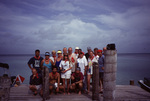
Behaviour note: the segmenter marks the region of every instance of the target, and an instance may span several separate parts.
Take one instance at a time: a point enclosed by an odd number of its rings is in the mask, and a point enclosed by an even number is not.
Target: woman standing
[[[51,53],[47,52],[45,54],[45,59],[43,59],[41,63],[41,67],[45,66],[49,69],[49,73],[52,72],[52,65],[54,65],[53,61],[50,59],[49,58],[50,54]]]
[[[57,56],[55,65],[57,68],[57,72],[60,73],[60,68],[59,67],[60,63],[62,60],[62,54],[61,50],[58,50],[57,52],[58,58]]]
[[[90,90],[90,80],[92,76],[93,72],[93,62],[98,62],[96,58],[94,56],[92,51],[90,51],[88,61],[88,75],[87,80],[88,90],[88,94]]]
[[[70,81],[71,73],[72,65],[70,64],[68,54],[66,54],[63,56],[63,60],[61,61],[59,66],[61,71],[61,77],[63,81],[64,93],[65,95],[65,90],[66,84],[65,86],[65,81],[67,78],[67,93],[70,94],[69,91]]]

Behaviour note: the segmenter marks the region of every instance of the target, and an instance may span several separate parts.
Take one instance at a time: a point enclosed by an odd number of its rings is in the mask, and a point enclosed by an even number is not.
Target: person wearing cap
[[[69,96],[70,92],[69,94],[70,81],[71,73],[72,65],[69,60],[69,58],[68,54],[66,54],[63,56],[63,60],[61,61],[59,66],[61,71],[61,77],[63,81],[64,93],[65,95],[65,90],[66,86],[65,81],[67,78],[67,92]]]
[[[53,61],[49,58],[50,54],[49,52],[45,52],[45,59],[43,59],[41,63],[41,67],[46,66],[49,70],[49,72],[52,72],[52,65],[54,65]]]
[[[38,50],[35,50],[35,56],[29,59],[31,60],[28,61],[28,65],[31,70],[34,68],[36,69],[38,73],[41,73],[41,70],[40,66],[41,62],[43,59],[44,58],[40,56],[40,50],[36,49]]]
[[[72,48],[70,46],[68,49],[69,60],[72,65],[72,70],[71,71],[72,73],[75,72],[75,68],[77,67],[77,59],[74,53],[72,53]]]
[[[99,57],[97,53],[98,49],[99,48],[94,48],[94,55],[97,60],[99,59]]]
[[[75,49],[75,53],[74,51],[76,58],[78,58],[79,52],[79,47],[76,47]]]
[[[92,52],[91,47],[87,47],[87,51],[88,51],[85,55],[87,60],[88,60],[90,52],[91,50]]]
[[[71,90],[75,90],[79,89],[78,95],[79,94],[80,96],[81,92],[81,91],[83,87],[83,77],[84,79],[82,72],[80,72],[80,67],[77,67],[75,71],[76,72],[72,74],[71,79],[71,83],[72,83],[70,87]]]
[[[90,82],[93,72],[93,62],[98,62],[96,58],[94,56],[93,51],[90,51],[88,61],[88,69],[87,78],[88,92],[89,94],[90,88]]]
[[[97,52],[99,56],[98,62],[99,66],[99,76],[100,84],[99,82],[100,86],[100,91],[98,92],[103,93],[102,89],[103,87],[103,83],[104,69],[104,57],[102,55],[102,50],[98,50]]]
[[[56,51],[54,49],[52,52],[52,56],[50,58],[55,64],[56,61]]]
[[[77,60],[78,67],[80,67],[81,71],[84,76],[83,85],[83,89],[85,93],[87,90],[87,67],[88,65],[86,57],[84,56],[84,52],[80,52],[79,57]]]

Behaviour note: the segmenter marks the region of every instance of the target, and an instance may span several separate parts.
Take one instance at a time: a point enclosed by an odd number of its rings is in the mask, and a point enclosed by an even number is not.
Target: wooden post
[[[130,85],[134,85],[134,80],[130,80]]]
[[[93,65],[93,71],[92,84],[92,100],[95,101],[99,101],[99,68],[98,63],[94,62]]]
[[[11,81],[10,77],[6,76],[7,77],[0,77],[0,88],[1,86],[0,93],[0,101],[8,101],[9,100],[9,96],[10,90]]]
[[[104,101],[115,101],[115,95],[116,79],[117,63],[117,51],[115,50],[106,50],[104,53],[105,57],[104,58],[104,76],[103,85],[104,91],[103,95],[104,97]]]
[[[42,73],[43,87],[43,101],[45,101],[45,100],[49,99],[49,69],[47,67],[43,67]]]

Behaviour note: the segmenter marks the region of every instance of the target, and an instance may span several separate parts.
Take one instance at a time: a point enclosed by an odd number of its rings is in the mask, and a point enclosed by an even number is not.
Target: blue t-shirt
[[[104,67],[104,57],[102,55],[101,58],[100,56],[98,60],[99,68],[99,72],[104,72],[104,70],[102,70],[102,67]]]
[[[36,58],[35,56],[31,58],[30,59],[28,62],[28,64],[32,65],[32,67],[36,69],[39,74],[41,72],[40,67],[41,62],[43,59],[43,57]]]

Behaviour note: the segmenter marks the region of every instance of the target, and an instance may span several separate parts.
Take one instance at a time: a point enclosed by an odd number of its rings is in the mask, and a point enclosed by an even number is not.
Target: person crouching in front
[[[70,89],[73,90],[79,90],[78,94],[80,95],[81,93],[81,91],[83,87],[83,80],[84,78],[82,72],[80,72],[80,67],[77,67],[75,71],[76,72],[72,74],[71,79],[72,85],[71,83]]]
[[[49,73],[50,87],[49,85],[50,93],[51,94],[52,94],[54,89],[55,93],[58,93],[59,91],[59,89],[63,89],[63,87],[64,86],[60,85],[60,75],[57,71],[57,67],[55,66],[52,67],[52,71],[53,72]]]
[[[33,68],[32,71],[32,75],[30,76],[30,80],[29,85],[30,83],[29,89],[35,94],[33,95],[37,95],[40,90],[40,94],[41,93],[42,79],[42,78],[41,74],[37,73],[37,70]]]

